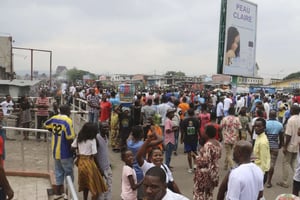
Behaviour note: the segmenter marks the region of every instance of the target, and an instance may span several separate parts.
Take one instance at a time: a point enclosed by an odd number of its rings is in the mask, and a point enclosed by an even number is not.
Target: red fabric
[[[293,99],[293,103],[298,103],[299,105],[300,101],[300,96],[294,96]]]
[[[209,125],[213,125],[214,126],[216,130],[216,134],[215,139],[219,141],[220,137],[220,125],[216,123],[212,123],[210,122],[206,124],[206,126]]]
[[[112,104],[108,101],[104,101],[106,102],[101,102],[100,105],[100,113],[101,111],[100,115],[99,120],[100,118],[100,122],[107,121],[109,119],[111,112]]]

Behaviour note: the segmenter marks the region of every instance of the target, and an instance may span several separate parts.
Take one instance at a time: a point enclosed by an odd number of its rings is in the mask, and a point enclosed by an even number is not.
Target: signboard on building
[[[212,74],[212,81],[215,83],[230,84],[231,82],[231,76],[227,75],[218,74],[214,74],[213,76]]]
[[[13,72],[12,65],[12,37],[8,36],[0,36],[0,67],[4,68],[6,73],[11,73]]]
[[[225,41],[223,63],[223,74],[235,75],[239,75],[252,77],[255,75],[256,65],[256,39],[257,17],[257,5],[248,1],[244,0],[227,0],[226,19]]]

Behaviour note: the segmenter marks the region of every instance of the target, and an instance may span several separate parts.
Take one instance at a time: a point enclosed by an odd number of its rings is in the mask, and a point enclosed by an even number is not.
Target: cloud
[[[14,46],[18,46],[42,49],[48,49],[53,51],[53,69],[58,65],[82,68],[98,74],[105,73],[157,73],[171,70],[184,72],[192,75],[211,74],[216,72],[218,46],[221,0],[208,1],[204,0],[116,0],[63,0],[28,0],[24,1],[10,0],[2,0],[0,10],[0,21],[2,25],[0,32],[10,33],[15,41]],[[274,69],[284,68],[287,73],[299,69],[297,55],[300,33],[298,26],[300,19],[298,13],[300,6],[297,0],[286,1],[282,0],[273,1],[269,0],[253,0],[258,6],[257,45],[257,60],[262,74],[271,74]],[[48,55],[35,52],[34,65],[48,70]],[[28,56],[25,60],[20,56],[15,56],[15,68],[28,68],[28,63],[30,56],[30,52],[21,52],[16,53]]]

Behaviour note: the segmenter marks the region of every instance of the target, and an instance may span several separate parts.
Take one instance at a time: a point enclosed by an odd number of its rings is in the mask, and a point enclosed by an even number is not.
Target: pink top
[[[133,190],[131,187],[128,177],[128,176],[132,175],[135,184],[137,183],[137,179],[136,175],[135,170],[127,165],[125,165],[123,166],[122,177],[122,187],[121,198],[124,200],[136,200],[137,198],[137,190]]]
[[[175,144],[175,138],[174,131],[172,129],[173,125],[172,121],[168,118],[166,118],[165,123],[164,138],[164,144],[167,145],[169,143]],[[171,130],[173,132],[168,133],[167,134],[167,130]]]

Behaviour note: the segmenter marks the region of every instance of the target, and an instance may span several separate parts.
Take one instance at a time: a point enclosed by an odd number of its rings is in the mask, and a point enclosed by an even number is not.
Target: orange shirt
[[[182,113],[180,116],[180,119],[183,120],[186,112],[190,107],[188,103],[182,103],[184,102],[181,103],[177,106],[181,109]]]
[[[163,134],[161,129],[160,126],[156,125],[153,125],[155,130],[155,133],[159,136],[163,137]],[[162,151],[163,149],[163,145],[161,144],[163,143],[157,145],[157,147],[159,147]],[[152,131],[150,128],[147,134],[148,135],[152,133]],[[147,150],[148,154],[151,150],[151,148],[150,148]]]

